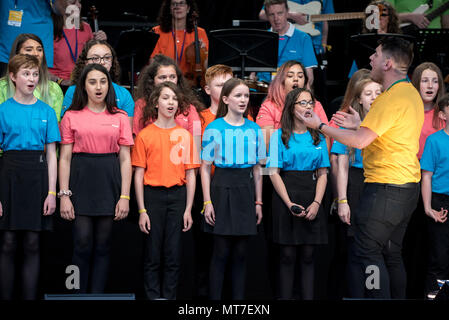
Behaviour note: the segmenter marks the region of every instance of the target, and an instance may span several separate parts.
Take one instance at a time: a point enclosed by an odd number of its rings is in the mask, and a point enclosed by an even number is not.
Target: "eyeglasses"
[[[180,2],[172,2],[171,5],[172,8],[181,7],[183,7],[187,5],[187,2],[186,1],[182,1]]]
[[[311,100],[310,101],[303,100],[299,101],[298,101],[293,104],[298,105],[298,104],[302,107],[307,107],[305,106],[309,105],[313,107],[315,105],[315,101]]]
[[[101,63],[99,62],[104,61],[104,63],[108,63],[112,62],[113,56],[111,55],[106,55],[102,57],[96,56],[85,59],[94,63]]]

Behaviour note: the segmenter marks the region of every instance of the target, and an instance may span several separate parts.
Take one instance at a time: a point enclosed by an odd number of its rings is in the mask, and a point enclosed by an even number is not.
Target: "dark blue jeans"
[[[355,298],[392,299],[405,299],[406,293],[406,274],[402,258],[402,243],[407,226],[411,216],[416,207],[420,188],[418,184],[393,185],[389,184],[365,183],[361,199],[353,219],[354,240],[351,244],[349,252],[349,283],[350,297]]]

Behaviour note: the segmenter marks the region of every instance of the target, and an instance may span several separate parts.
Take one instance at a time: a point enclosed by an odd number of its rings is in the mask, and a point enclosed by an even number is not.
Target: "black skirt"
[[[48,186],[48,170],[46,158],[43,151],[6,151],[2,157],[2,167],[0,173],[0,198],[3,208],[3,214],[0,218],[0,230],[17,230],[36,231],[51,230],[53,226],[52,216],[43,216],[44,203],[49,191]]]
[[[350,218],[351,224],[347,229],[347,236],[354,236],[354,232],[352,226],[354,222],[354,214],[356,213],[360,198],[362,194],[364,183],[364,170],[360,168],[354,167],[350,167],[348,173],[347,198],[350,209],[351,214]]]
[[[242,169],[234,168],[220,168],[216,167],[210,188],[211,198],[215,213],[215,227],[205,223],[204,227],[204,231],[219,235],[231,235],[235,236],[252,235],[257,235],[257,220],[255,206],[255,195],[253,173],[253,168],[246,168]]]
[[[316,218],[311,221],[291,215],[292,214],[278,194],[274,189],[273,192],[272,208],[273,222],[273,242],[283,245],[320,244],[327,244],[327,230],[326,226],[327,222],[321,205],[319,209]],[[280,175],[284,183],[291,201],[300,205],[306,209],[314,201],[317,181],[315,175],[315,171],[281,171]]]
[[[116,153],[101,154],[79,153],[75,153],[72,157],[69,187],[73,194],[71,200],[74,207],[75,215],[92,216],[113,216],[115,213],[115,208],[117,203],[120,198],[121,186],[121,175],[119,159]]]

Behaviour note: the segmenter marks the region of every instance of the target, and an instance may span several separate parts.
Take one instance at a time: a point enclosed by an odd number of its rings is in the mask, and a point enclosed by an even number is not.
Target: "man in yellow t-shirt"
[[[417,157],[419,146],[419,138],[424,119],[424,108],[419,93],[408,81],[407,72],[413,58],[413,50],[410,42],[399,37],[388,37],[381,40],[374,54],[370,57],[372,69],[370,76],[387,90],[376,98],[370,110],[357,130],[344,130],[330,127],[321,122],[315,114],[310,117],[305,118],[297,114],[308,127],[314,128],[348,146],[363,149],[363,164],[365,175],[365,186],[358,207],[351,220],[354,236],[349,252],[348,268],[350,296],[354,298],[405,299],[406,289],[406,276],[401,254],[403,238],[410,218],[416,207],[419,193],[420,167]],[[347,199],[338,199],[342,204]]]

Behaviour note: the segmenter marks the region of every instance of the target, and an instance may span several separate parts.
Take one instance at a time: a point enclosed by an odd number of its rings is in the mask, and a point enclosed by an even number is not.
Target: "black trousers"
[[[438,290],[437,279],[444,280],[449,279],[449,221],[447,220],[443,223],[436,222],[427,216],[427,224],[429,241],[428,258],[428,266],[426,278],[426,291],[428,292]],[[438,211],[442,208],[449,210],[449,195],[432,193],[432,208]]]
[[[186,200],[186,186],[175,186],[170,188],[145,186],[144,191],[144,196],[145,206],[148,212],[150,219],[151,227],[149,235],[144,234],[144,287],[145,293],[148,299],[160,299],[160,298],[172,300],[176,299],[177,288],[180,270],[181,260],[181,237],[183,226],[183,215],[185,210]]]
[[[406,275],[402,257],[402,241],[411,216],[416,207],[419,193],[419,184],[396,185],[373,183],[365,183],[362,196],[358,207],[355,213],[353,226],[354,238],[349,251],[349,261],[351,273],[349,277],[350,292],[356,292],[361,283],[365,283],[365,296],[351,296],[355,298],[396,299],[405,299],[406,293]]]

